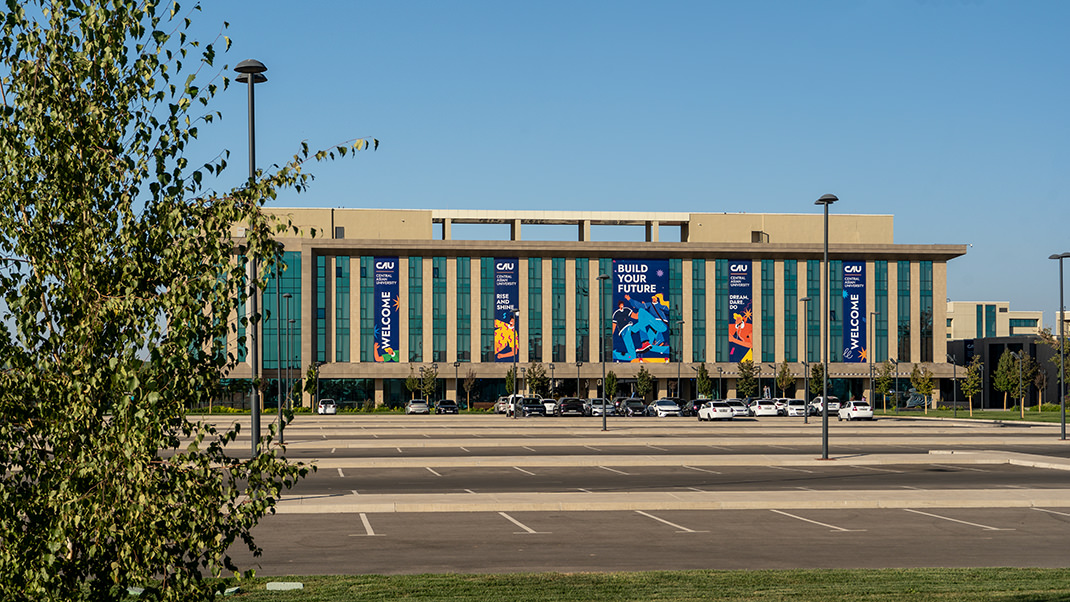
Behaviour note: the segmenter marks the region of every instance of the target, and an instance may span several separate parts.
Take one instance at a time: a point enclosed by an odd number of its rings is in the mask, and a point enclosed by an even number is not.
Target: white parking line
[[[504,512],[499,512],[498,514],[524,530],[528,534],[537,534],[541,533],[532,529],[520,522],[510,516]],[[547,534],[550,532],[541,532]]]
[[[648,444],[646,444],[646,447],[660,451],[669,451],[666,449],[658,447]]]
[[[816,490],[811,488],[805,487],[800,487],[794,487],[794,489],[802,490],[807,491],[818,491]]]
[[[619,474],[624,475],[628,475],[630,474],[619,470],[618,470],[604,466],[599,466],[599,468]]]
[[[436,476],[441,477],[442,475],[430,467],[425,467],[427,470]]]
[[[341,468],[337,468],[337,470],[339,477],[344,478],[345,478],[345,476]]]
[[[994,531],[1012,531],[1016,529],[998,528],[979,524],[960,520],[938,515],[911,509],[904,509],[905,511],[913,513],[958,523],[981,528],[985,530]]]
[[[925,489],[920,488],[912,486],[904,485],[900,485],[899,487],[912,490],[924,491]]]
[[[686,489],[697,492],[706,493],[706,491],[696,487],[687,487]]]
[[[398,453],[403,453],[401,448],[399,447],[395,448],[397,449]]]
[[[330,452],[332,454],[334,454],[336,450],[336,448],[332,448]]]
[[[534,452],[536,451],[536,450],[530,447],[526,446],[522,446],[524,450],[525,449],[529,451]]]
[[[778,510],[770,510],[773,512],[799,520],[831,529],[838,532],[860,532],[867,531],[864,529],[858,530],[848,529],[808,519],[802,517]]]
[[[358,491],[356,490],[352,490],[350,491],[354,494],[352,495],[359,495]]]
[[[687,465],[683,465],[682,467],[688,469],[715,474],[719,475],[723,473],[717,471],[706,469],[691,466]]]
[[[695,531],[668,521],[652,515],[642,511],[635,511],[639,514],[655,520],[672,527],[678,529],[678,532],[693,533],[705,533],[709,531]]]
[[[796,468],[793,468],[778,466],[769,465],[768,468],[790,471],[800,472],[807,473],[813,473],[814,471]]]
[[[474,494],[477,493],[470,489],[464,489],[464,491],[470,494]]]
[[[360,513],[360,517],[366,532],[362,534],[350,534],[349,537],[370,536],[381,536],[381,534],[375,533],[366,514],[364,513]]]
[[[597,452],[601,452],[601,450],[597,448],[587,445],[584,446],[584,447],[592,450]]]
[[[533,476],[535,476],[535,473],[530,472],[521,468],[517,467],[514,466],[513,468],[523,473]]]
[[[467,448],[463,447],[460,447],[461,450],[467,453],[471,453],[470,452]]]
[[[978,472],[982,472],[986,473],[991,471],[970,467],[958,465],[956,466],[941,464],[931,464],[930,466],[948,469],[957,470],[965,470]]]
[[[903,471],[889,469],[881,468],[866,466],[857,466],[857,468],[863,469],[880,472],[894,473],[899,474],[903,473]]]
[[[1054,514],[1067,517],[1070,517],[1070,514],[1046,509],[1033,507],[1032,509],[1038,511]]]

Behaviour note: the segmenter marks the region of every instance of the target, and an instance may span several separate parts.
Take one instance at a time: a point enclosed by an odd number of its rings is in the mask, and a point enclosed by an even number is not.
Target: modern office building
[[[273,279],[262,297],[267,316],[261,340],[264,376],[270,378],[289,364],[296,375],[320,363],[321,390],[343,400],[395,404],[408,399],[405,378],[435,364],[445,396],[467,399],[462,383],[470,373],[475,380],[471,401],[491,401],[504,393],[507,370],[541,363],[560,394],[598,397],[605,363],[628,392],[641,366],[656,378],[655,397],[674,393],[679,380],[681,397],[694,397],[696,367],[704,362],[721,395],[733,396],[740,359],[752,359],[765,386],[780,396],[771,378],[781,363],[789,365],[801,398],[806,365],[821,361],[823,214],[676,213],[343,209],[270,209],[272,213],[290,218],[302,235],[284,239],[286,268],[277,291]],[[906,375],[916,363],[926,366],[938,380],[952,376],[946,348],[949,330],[946,283],[948,261],[966,253],[966,245],[906,245],[893,242],[892,215],[837,215],[829,216],[829,387],[842,398],[869,397],[870,363],[895,358]],[[229,350],[245,360],[229,377],[249,378],[248,356],[238,343],[247,333],[237,326]]]
[[[1008,302],[970,302],[948,301],[946,322],[947,326],[946,339],[955,340],[1028,335],[1037,335],[1043,327],[1043,311],[1011,311]]]

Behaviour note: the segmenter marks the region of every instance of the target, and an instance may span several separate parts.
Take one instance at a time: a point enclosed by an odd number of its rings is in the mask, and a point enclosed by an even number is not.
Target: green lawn
[[[679,601],[720,600],[758,602],[767,601],[937,601],[1070,601],[1070,569],[997,569],[794,570],[790,571],[699,571],[620,573],[457,575],[306,577],[259,579],[243,584],[241,593],[229,599],[246,601],[305,602],[424,600],[477,602],[574,601]],[[287,592],[265,591],[267,581],[298,581],[304,583],[304,590]]]
[[[882,411],[879,405],[874,409],[877,416],[926,417],[931,417],[967,419],[971,418],[969,409],[958,408],[957,415],[952,409],[941,409],[935,410],[929,409],[927,413],[919,409],[900,410],[898,414],[893,410]],[[983,410],[974,409],[972,419],[979,420],[1010,421],[1022,421],[1019,409],[1005,411],[999,410]],[[1024,421],[1032,422],[1060,423],[1060,413],[1056,411],[1047,411],[1039,412],[1034,408],[1026,408]]]

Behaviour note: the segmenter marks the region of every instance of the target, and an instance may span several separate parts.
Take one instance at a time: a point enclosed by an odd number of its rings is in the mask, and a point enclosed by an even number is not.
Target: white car
[[[724,401],[710,401],[702,404],[698,411],[698,421],[725,420],[732,420],[734,415],[733,409]]]
[[[651,416],[659,417],[676,416],[680,416],[680,407],[675,401],[668,399],[660,399],[650,404],[647,408],[647,414]]]
[[[550,398],[542,398],[543,403],[546,411],[546,416],[551,416],[555,415],[557,400]]]
[[[807,405],[805,400],[797,399],[789,399],[787,403],[787,415],[794,417],[803,417],[807,415]]]
[[[615,408],[612,401],[599,398],[589,400],[585,404],[590,416],[596,416],[601,417],[603,413],[603,406],[607,416],[612,416],[616,415]]]
[[[814,414],[821,415],[824,402],[824,398],[819,396],[812,400],[810,404]],[[840,402],[838,398],[833,396],[829,396],[828,401],[828,411],[830,415],[834,415],[840,408]]]
[[[498,398],[495,404],[494,409],[495,414],[505,414],[508,412],[509,398],[504,396]]]
[[[752,408],[755,417],[768,416],[778,416],[779,412],[774,401],[771,399],[762,399],[754,401]]]
[[[407,414],[430,414],[430,405],[426,400],[418,399],[409,401],[406,405],[405,412]]]
[[[789,402],[789,398],[774,398],[773,400],[777,408],[779,415],[786,416],[787,414],[787,406]]]
[[[749,417],[754,415],[751,409],[743,400],[734,398],[730,399],[724,400],[733,411],[735,417]]]
[[[847,420],[849,421],[859,419],[874,420],[873,408],[866,401],[849,401],[842,405],[837,411],[838,420]]]
[[[337,405],[334,399],[321,399],[317,405],[317,414],[321,414],[325,415],[330,414],[337,414]]]

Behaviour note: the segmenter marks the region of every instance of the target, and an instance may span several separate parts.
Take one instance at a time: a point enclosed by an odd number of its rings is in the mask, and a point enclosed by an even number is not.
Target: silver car
[[[430,406],[426,400],[416,399],[408,402],[406,405],[405,414],[430,414]]]

